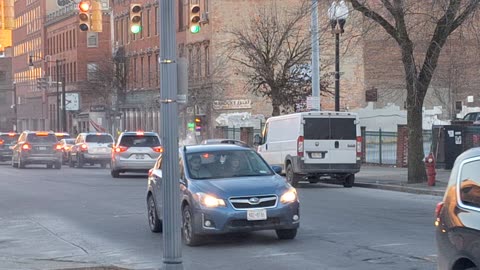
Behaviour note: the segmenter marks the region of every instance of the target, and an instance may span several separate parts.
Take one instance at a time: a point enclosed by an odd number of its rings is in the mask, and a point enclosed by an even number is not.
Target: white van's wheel
[[[353,187],[355,179],[355,175],[354,174],[350,174],[346,176],[343,184],[345,186],[343,187],[349,188]]]
[[[290,162],[287,166],[286,171],[286,178],[287,182],[291,184],[294,188],[295,187],[297,186],[299,181],[301,177],[297,174],[294,173],[292,164]]]

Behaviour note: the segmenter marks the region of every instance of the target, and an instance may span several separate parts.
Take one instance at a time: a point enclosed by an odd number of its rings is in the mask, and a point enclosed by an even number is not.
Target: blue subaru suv
[[[263,230],[275,230],[279,239],[291,239],[295,238],[300,221],[299,208],[299,202],[296,190],[282,177],[277,174],[281,168],[272,168],[252,149],[239,146],[222,144],[223,145],[205,145],[187,146],[180,149],[180,169],[181,181],[180,185],[182,205],[182,234],[186,245],[194,246],[202,243],[205,236],[233,232],[239,232]],[[162,155],[156,162],[154,169],[150,170],[148,181],[147,205],[149,225],[152,232],[162,232]]]

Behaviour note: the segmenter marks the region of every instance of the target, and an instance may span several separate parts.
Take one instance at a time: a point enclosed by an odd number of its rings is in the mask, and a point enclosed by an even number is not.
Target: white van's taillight
[[[358,136],[356,142],[356,147],[357,157],[361,157],[362,155],[362,137],[360,136]]]
[[[297,139],[297,156],[302,157],[304,156],[304,138],[303,136],[299,136]]]

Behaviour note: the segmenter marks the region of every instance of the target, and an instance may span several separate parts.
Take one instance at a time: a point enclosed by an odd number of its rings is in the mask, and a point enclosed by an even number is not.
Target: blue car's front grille
[[[259,227],[272,225],[276,225],[280,224],[280,219],[278,218],[269,218],[266,220],[249,221],[244,219],[232,220],[229,225],[231,226],[229,227]]]
[[[275,195],[263,195],[261,196],[251,196],[235,197],[229,198],[230,203],[232,204],[233,208],[239,210],[243,209],[262,208],[272,208],[276,206],[277,202],[277,196]]]

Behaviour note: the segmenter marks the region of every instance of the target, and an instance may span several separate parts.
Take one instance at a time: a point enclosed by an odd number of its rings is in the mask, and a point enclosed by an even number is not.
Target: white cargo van
[[[263,132],[263,137],[255,137],[256,141],[259,145],[257,151],[270,165],[282,166],[282,170],[286,175],[287,180],[295,187],[300,179],[315,183],[325,176],[342,181],[345,187],[353,187],[355,175],[360,170],[361,156],[361,141],[360,128],[358,124],[358,117],[357,113],[344,112],[312,111],[272,117],[267,120]]]

